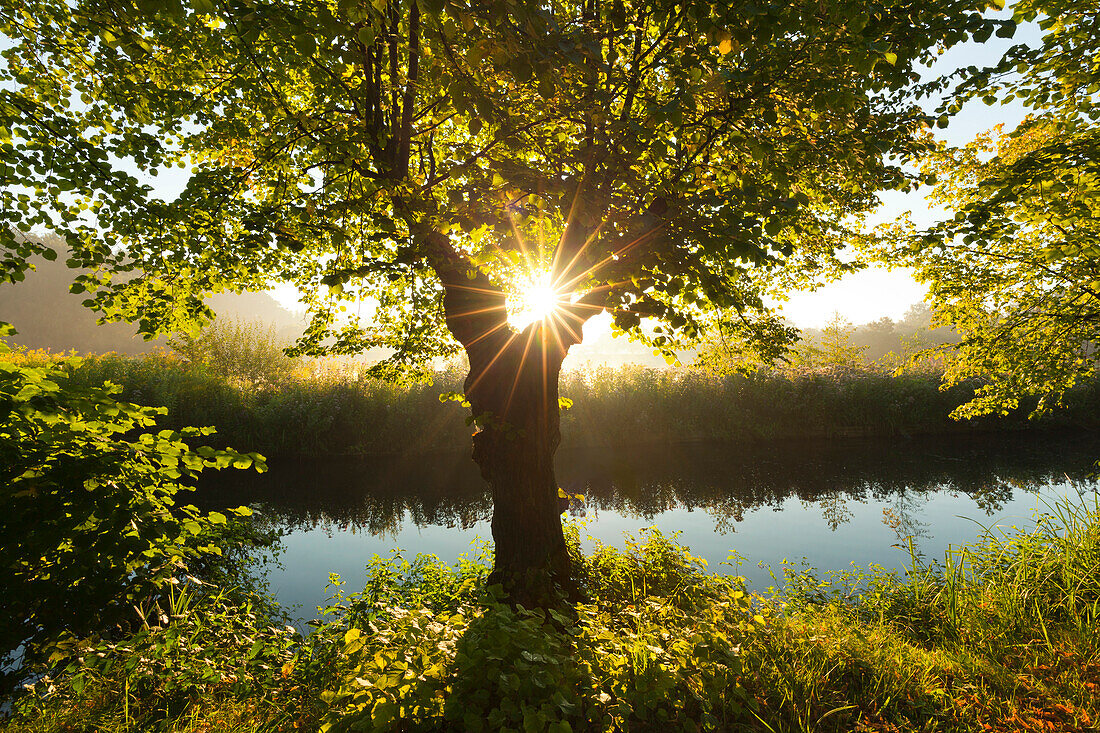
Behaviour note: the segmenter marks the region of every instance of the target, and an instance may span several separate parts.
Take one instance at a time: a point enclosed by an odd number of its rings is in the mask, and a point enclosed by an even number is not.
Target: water
[[[941,557],[948,544],[973,540],[984,526],[1027,526],[1035,510],[1057,497],[1095,492],[1099,485],[1089,476],[1100,453],[1100,434],[1042,435],[1001,434],[942,438],[770,442],[745,446],[700,444],[561,451],[556,464],[560,486],[586,495],[586,509],[572,512],[592,541],[622,545],[623,533],[650,526],[674,533],[716,571],[742,574],[756,590],[772,586],[783,561],[804,562],[823,571],[878,565],[901,569],[910,559],[900,537],[913,536],[917,549],[929,558]],[[353,590],[363,587],[365,561],[400,548],[409,558],[421,551],[452,561],[490,535],[491,498],[468,454],[423,454],[384,459],[340,458],[269,460],[269,473],[223,472],[200,485],[200,503],[211,508],[249,504],[286,533],[282,567],[269,571],[270,589],[298,620],[311,618],[324,599],[329,573],[339,573]],[[745,560],[738,569],[721,565],[734,550]]]

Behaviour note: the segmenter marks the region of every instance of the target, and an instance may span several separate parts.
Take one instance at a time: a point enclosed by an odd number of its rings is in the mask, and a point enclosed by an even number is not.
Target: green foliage
[[[856,328],[838,313],[834,314],[822,329],[818,338],[814,342],[807,341],[801,342],[795,347],[791,360],[791,367],[800,370],[827,370],[837,372],[849,371],[856,369],[864,364],[864,353],[867,347],[853,344],[852,338]]]
[[[799,337],[799,329],[785,325],[776,319],[749,321],[735,315],[723,314],[718,316],[697,347],[697,355],[692,366],[719,378],[735,374],[747,375],[773,366],[778,362],[787,360]]]
[[[939,371],[893,374],[877,369],[863,369],[846,372],[814,371],[784,373],[759,371],[748,375],[733,374],[720,379],[696,371],[601,368],[563,375],[561,392],[576,400],[573,408],[562,416],[562,429],[565,445],[629,445],[637,441],[740,440],[807,436],[830,437],[934,433],[983,429],[1018,429],[1023,421],[1020,416],[996,421],[989,419],[970,425],[959,425],[947,417],[951,411],[971,398],[975,383],[963,384],[941,391]],[[1090,414],[1098,393],[1084,384],[1075,410],[1051,415],[1048,424],[1095,425]]]
[[[761,670],[770,727],[777,718],[790,729],[853,730],[861,727],[963,731],[1015,726],[1021,729],[1071,729],[1091,726],[1100,708],[1097,683],[1100,667],[1089,661],[1096,653],[1095,623],[1100,594],[1096,571],[1100,564],[1100,507],[1094,497],[1061,499],[1036,511],[1034,526],[984,529],[976,541],[947,549],[943,563],[926,563],[911,551],[912,565],[901,573],[876,567],[821,577],[811,570],[787,567],[787,587],[768,602],[776,613],[775,634],[763,638]]]
[[[935,184],[931,199],[954,212],[953,217],[921,233],[904,230],[887,258],[916,268],[917,276],[930,285],[938,321],[953,324],[964,338],[944,378],[950,384],[976,376],[989,380],[957,415],[963,417],[1008,411],[1026,394],[1039,397],[1036,415],[1060,404],[1068,388],[1097,373],[1096,341],[1100,332],[1100,247],[1100,108],[1095,101],[1100,75],[1093,63],[1100,39],[1096,4],[1066,0],[1024,0],[1013,6],[1014,23],[1042,18],[1043,42],[1035,47],[1016,45],[994,67],[967,69],[946,111],[956,112],[965,101],[979,97],[987,103],[1019,101],[1034,112],[1013,131],[1003,134],[999,128],[958,149],[939,144],[923,162],[923,173]]]
[[[61,704],[69,708],[67,727],[80,730],[164,730],[199,699],[222,721],[223,729],[246,729],[256,706],[243,701],[262,700],[262,715],[269,718],[266,728],[289,729],[301,715],[304,703],[300,683],[294,674],[303,638],[290,626],[276,626],[264,611],[267,601],[240,593],[228,594],[194,583],[171,588],[164,600],[166,618],[118,640],[83,641],[74,651],[75,659],[57,675],[37,680],[14,705],[16,717],[34,729],[33,722]],[[234,712],[241,714],[237,725],[225,724]]]
[[[1013,638],[1035,633],[1049,642],[1049,627],[1070,627],[1087,634],[1100,620],[1100,536],[1094,519],[1100,510],[1096,497],[1061,498],[1036,509],[1034,526],[1026,529],[985,527],[976,541],[948,549],[942,562],[926,564],[915,561],[907,583],[876,581],[877,591],[862,604],[862,611],[889,619],[909,634],[930,644],[936,638],[949,638],[963,643],[996,643],[1000,640],[987,636],[990,627]]]
[[[222,592],[181,587],[171,589],[164,601],[167,619],[158,624],[140,628],[136,633],[120,641],[80,645],[76,651],[80,656],[67,670],[69,684],[77,694],[86,686],[111,675],[117,667],[125,674],[130,694],[144,703],[149,714],[166,705],[176,709],[199,693],[227,697],[263,694],[277,699],[285,689],[280,689],[293,667],[301,638],[291,626],[276,627],[251,598],[226,595]]]
[[[700,598],[725,595],[732,588],[741,588],[735,582],[732,586],[723,578],[705,573],[706,561],[693,555],[677,541],[678,533],[667,537],[655,527],[642,529],[637,537],[626,534],[623,551],[596,540],[592,554],[575,553],[574,561],[578,567],[577,573],[584,590],[602,606],[617,608],[642,603],[646,598],[654,597],[689,607]],[[577,528],[572,527],[574,542]]]
[[[952,548],[945,564],[914,563],[905,574],[874,569],[824,578],[796,569],[786,589],[769,598],[745,596],[737,578],[708,575],[676,540],[649,529],[621,550],[599,547],[586,560],[589,571],[608,575],[605,584],[589,577],[593,598],[571,610],[532,611],[500,603],[482,583],[489,570],[486,549],[452,567],[426,556],[408,563],[399,557],[372,560],[367,590],[345,598],[338,588],[328,620],[303,641],[213,594],[173,593],[180,610],[162,626],[85,654],[71,676],[41,681],[16,707],[6,731],[93,730],[392,730],[813,730],[828,733],[858,730],[938,730],[956,733],[987,729],[1087,729],[1100,713],[1096,610],[1100,596],[1100,506],[1093,500],[1059,502],[1041,509],[1036,526],[1023,530],[991,530],[969,545]],[[570,551],[579,554],[575,527]]]
[[[297,363],[283,352],[288,343],[279,338],[273,325],[265,327],[258,323],[216,319],[201,330],[198,335],[178,334],[169,341],[170,348],[192,365],[201,367],[216,376],[240,383],[245,387],[278,385],[289,377]]]
[[[454,371],[435,374],[433,383],[415,381],[401,384],[367,375],[354,364],[306,362],[276,385],[265,382],[249,385],[192,365],[172,355],[154,354],[132,359],[115,355],[88,356],[72,372],[72,379],[83,384],[97,384],[106,379],[122,386],[124,398],[138,403],[169,407],[165,426],[204,424],[217,426],[217,434],[209,438],[271,454],[384,454],[414,446],[421,449],[464,448],[470,438],[460,410],[440,408],[439,393],[461,389],[461,377]]]
[[[961,149],[940,148],[924,165],[942,179],[932,194],[939,203],[961,210],[956,218],[912,240],[907,261],[917,267],[918,276],[930,284],[938,319],[953,324],[963,338],[946,366],[945,381],[950,384],[977,376],[987,380],[973,401],[957,412],[960,417],[1005,412],[1018,406],[1021,396],[1040,396],[1039,413],[1060,405],[1067,390],[1096,374],[1095,340],[1100,319],[1095,288],[1097,256],[1065,241],[1070,237],[1092,240],[1090,213],[1073,220],[1051,208],[1062,203],[1087,210],[1092,199],[1089,162],[1082,152],[1064,175],[1075,176],[1071,193],[1052,188],[1043,178],[1062,175],[1049,147],[1065,144],[1056,124],[1035,119],[1022,125],[1009,135],[987,134]],[[1037,192],[1017,201],[1021,187]]]
[[[580,573],[593,600],[568,611],[512,608],[482,586],[488,571],[486,551],[479,560],[463,560],[455,570],[422,555],[415,563],[375,559],[369,567],[367,590],[355,597],[339,622],[322,627],[313,638],[315,650],[335,644],[340,651],[332,662],[342,670],[322,697],[330,708],[324,730],[436,729],[448,726],[469,730],[619,730],[662,724],[713,729],[746,716],[747,695],[738,683],[741,667],[739,644],[765,621],[753,613],[737,581],[701,573],[701,561],[653,529],[640,541],[631,540],[627,554],[600,547]],[[623,603],[627,575],[640,585],[629,604]],[[571,541],[578,556],[576,527]]]
[[[451,292],[451,329],[480,329],[479,319],[461,319],[460,301],[483,287],[494,307],[481,316],[504,328],[503,292],[539,269],[553,267],[555,286],[593,296],[573,314],[579,321],[606,307],[621,328],[642,337],[641,317],[660,318],[664,330],[650,339],[661,348],[696,332],[703,306],[711,304],[749,314],[765,312],[761,294],[836,264],[831,250],[856,234],[850,222],[877,205],[876,190],[908,186],[907,174],[890,158],[925,146],[913,132],[925,117],[910,95],[920,66],[943,48],[999,27],[980,15],[986,3],[966,0],[758,4],[650,1],[621,4],[408,2],[271,4],[262,13],[218,0],[186,8],[140,0],[121,13],[111,2],[40,0],[0,5],[0,29],[6,38],[2,119],[4,221],[23,230],[45,226],[65,236],[75,263],[104,266],[76,283],[107,315],[140,321],[143,330],[170,329],[209,316],[201,294],[222,289],[259,288],[273,275],[304,287],[315,317],[300,349],[350,352],[376,344],[393,347],[397,363],[454,350],[445,322],[443,290]],[[143,172],[190,166],[191,176],[181,195],[165,202],[113,164],[123,158]],[[28,252],[53,250],[5,234],[5,271],[20,276]],[[341,304],[368,296],[377,304],[371,319],[338,320]]]
[[[77,638],[110,634],[114,628],[131,628],[163,614],[157,600],[194,565],[214,562],[222,553],[221,544],[232,518],[216,511],[205,515],[191,505],[178,505],[175,498],[181,487],[207,467],[265,468],[260,456],[202,447],[192,450],[183,439],[210,435],[212,428],[144,433],[166,410],[119,402],[115,385],[83,386],[71,382],[65,370],[79,367],[77,358],[42,366],[22,366],[4,358],[11,350],[0,341],[0,586],[0,615],[6,619],[0,640],[5,667],[18,675],[18,668],[6,666],[19,658],[28,665],[46,660],[53,662],[72,654]]]

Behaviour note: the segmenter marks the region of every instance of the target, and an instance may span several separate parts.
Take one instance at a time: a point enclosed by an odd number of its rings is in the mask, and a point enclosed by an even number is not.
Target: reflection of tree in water
[[[671,506],[701,508],[715,517],[717,532],[732,531],[748,510],[766,506],[777,508],[788,498],[820,506],[826,522],[834,529],[851,518],[850,502],[894,500],[895,509],[907,532],[919,537],[923,531],[914,516],[925,495],[940,490],[970,495],[981,510],[990,515],[1011,498],[1014,489],[1033,491],[1066,473],[1084,477],[1100,448],[1100,436],[1077,437],[1004,435],[991,436],[932,438],[891,441],[859,440],[767,443],[753,446],[705,445],[662,446],[604,451],[571,451],[565,455],[558,479],[570,491],[583,491],[591,507],[615,511],[649,521]]]
[[[438,526],[468,528],[491,517],[492,503],[488,490],[474,469],[466,471],[467,455],[424,455],[401,459],[371,459],[356,457],[329,457],[313,460],[269,460],[269,469],[265,474],[215,475],[203,479],[197,499],[211,507],[239,504],[261,504],[270,512],[279,513],[288,531],[320,528],[328,532],[362,532],[379,536],[393,535],[407,522],[417,526]]]
[[[883,509],[883,522],[892,529],[899,540],[904,540],[908,538],[917,539],[928,536],[928,524],[919,520],[918,515],[920,507],[926,503],[929,497],[929,493],[902,492],[896,495],[891,505]]]
[[[853,515],[847,504],[847,493],[840,490],[832,490],[822,495],[817,502],[821,507],[823,516],[830,530],[834,531],[841,525],[849,521]],[[802,505],[806,506],[810,503],[804,500]]]
[[[769,443],[750,446],[704,444],[562,451],[557,478],[566,491],[585,493],[588,510],[612,511],[647,522],[671,508],[701,509],[714,517],[717,532],[733,531],[748,510],[769,506],[776,509],[789,499],[820,506],[826,522],[834,529],[850,519],[851,503],[872,500],[888,503],[900,531],[917,538],[926,531],[916,517],[928,493],[946,491],[969,495],[986,515],[997,511],[1018,490],[1031,491],[1066,476],[1080,478],[1087,476],[1100,450],[1100,436],[1030,436],[1001,434],[992,436],[933,438],[891,441],[849,440]],[[466,528],[491,517],[491,496],[465,454],[432,454],[393,459],[340,458],[272,461],[266,474],[215,476],[204,479],[198,499],[209,506],[262,502],[284,517],[288,529],[321,527],[381,535],[395,532],[405,523]]]
[[[1033,481],[1016,479],[1011,477],[1005,478],[998,476],[983,484],[971,487],[964,492],[954,492],[968,494],[978,507],[988,516],[1000,511],[1007,502],[1013,498],[1014,490],[1027,491],[1034,491],[1037,484]],[[1058,478],[1058,472],[1054,470],[1043,483],[1047,483]]]

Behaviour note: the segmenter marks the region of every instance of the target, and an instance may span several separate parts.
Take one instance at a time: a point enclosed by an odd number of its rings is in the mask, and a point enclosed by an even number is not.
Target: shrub
[[[210,428],[138,434],[166,411],[117,401],[117,386],[77,386],[68,379],[67,370],[80,367],[75,357],[35,367],[2,360],[11,350],[0,340],[0,589],[0,619],[0,653],[6,682],[26,672],[21,667],[44,661],[57,662],[73,652],[78,638],[133,628],[165,614],[158,604],[168,586],[187,573],[189,563],[217,564],[229,516],[218,512],[203,514],[193,506],[175,504],[182,481],[193,479],[206,467],[265,467],[260,456],[201,447],[192,451],[183,439],[211,434]],[[12,334],[10,327],[0,325],[0,334]]]
[[[750,699],[740,682],[742,673],[740,646],[765,620],[754,614],[738,580],[704,574],[701,562],[672,540],[651,529],[624,554],[601,547],[581,570],[593,601],[570,609],[530,609],[510,607],[482,585],[488,572],[487,552],[452,569],[425,555],[410,564],[398,558],[373,561],[366,591],[336,608],[341,618],[321,628],[311,640],[311,648],[325,650],[322,665],[338,671],[321,697],[330,709],[323,730],[500,730],[629,730],[659,726],[717,729],[749,717]],[[654,580],[624,603],[627,576]],[[611,581],[601,584],[594,575],[616,568]],[[578,533],[571,533],[575,553]]]
[[[290,342],[279,337],[274,327],[238,320],[215,319],[197,335],[181,334],[173,337],[169,342],[170,348],[193,365],[200,366],[212,374],[248,386],[278,384],[287,378],[296,366],[296,360],[290,358],[282,351]]]

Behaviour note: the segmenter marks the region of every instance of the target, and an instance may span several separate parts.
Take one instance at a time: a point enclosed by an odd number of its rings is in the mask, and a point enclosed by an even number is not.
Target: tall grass
[[[243,446],[269,454],[386,454],[408,450],[452,449],[468,445],[469,431],[460,408],[439,403],[441,392],[461,390],[461,378],[455,373],[438,373],[432,382],[401,385],[365,376],[354,363],[324,362],[302,362],[278,379],[243,380],[231,378],[200,363],[190,363],[173,354],[163,353],[134,358],[110,354],[86,358],[75,377],[90,382],[112,381],[122,386],[124,400],[169,407],[164,426],[214,425],[217,429],[216,439],[228,445]]]
[[[972,398],[974,385],[940,389],[940,374],[930,371],[896,375],[873,367],[785,374],[764,371],[715,377],[691,369],[663,370],[628,367],[617,369],[600,368],[563,374],[561,393],[573,400],[573,407],[562,418],[564,440],[586,445],[615,445],[633,441],[748,440],[803,437],[866,437],[1068,426],[1095,428],[1100,426],[1100,394],[1094,385],[1085,385],[1074,394],[1073,407],[1039,422],[1025,420],[1030,410],[1026,405],[1008,418],[987,418],[962,422],[949,419],[950,411]]]
[[[984,418],[960,422],[949,419],[950,411],[972,398],[973,385],[940,390],[938,373],[930,371],[895,375],[875,368],[717,376],[690,369],[615,368],[599,367],[563,373],[559,392],[574,403],[562,416],[562,447],[630,445],[638,442],[745,441],[810,437],[866,437],[1063,427],[1100,428],[1100,388],[1095,384],[1081,385],[1070,397],[1071,408],[1028,422],[1029,404],[1007,418]],[[221,444],[268,454],[351,454],[380,455],[404,452],[468,449],[470,432],[464,410],[456,403],[440,404],[440,394],[461,391],[465,370],[458,366],[433,374],[431,381],[399,385],[367,376],[362,365],[347,361],[268,361],[253,355],[247,378],[216,360],[188,359],[164,351],[135,358],[111,354],[87,357],[73,376],[78,382],[99,383],[109,380],[123,386],[123,400],[170,408],[164,427],[214,425]],[[51,358],[44,352],[25,352],[14,358],[32,361]],[[271,369],[254,369],[255,364],[271,364]]]

